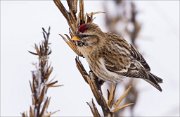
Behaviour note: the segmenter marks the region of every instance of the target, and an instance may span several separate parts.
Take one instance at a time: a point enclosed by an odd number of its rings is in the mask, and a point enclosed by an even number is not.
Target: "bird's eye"
[[[78,31],[82,33],[88,29],[87,25],[85,24],[81,24],[78,29]]]

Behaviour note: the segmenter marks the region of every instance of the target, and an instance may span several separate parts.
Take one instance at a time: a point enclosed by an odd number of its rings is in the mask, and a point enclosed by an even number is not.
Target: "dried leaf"
[[[47,87],[54,87],[55,84],[59,82],[57,81],[53,81],[55,82],[51,82],[47,84]]]
[[[79,7],[80,11],[79,15],[80,19],[80,25],[84,23],[85,23],[84,16],[84,1],[83,0],[79,0]]]
[[[56,5],[66,19],[68,20],[68,13],[64,6],[63,5],[60,0],[53,0]]]
[[[88,106],[90,107],[91,111],[92,112],[94,117],[101,117],[99,113],[95,104],[94,103],[93,98],[92,101],[92,107],[87,101]]]
[[[47,89],[44,85],[43,88],[40,93],[40,96],[38,98],[38,103],[41,104],[44,98],[45,94],[47,90]]]
[[[113,84],[112,82],[111,87],[108,97],[108,106],[111,107],[115,96],[116,84],[114,86],[114,82]]]
[[[113,113],[117,112],[122,109],[135,103],[129,103],[127,104],[126,104],[122,106],[116,108],[112,111]]]
[[[68,14],[70,14],[65,8],[61,2],[60,0],[53,0],[56,5],[60,11],[66,19],[68,23],[68,24],[73,32],[74,34],[76,30],[75,29],[75,25],[73,24],[77,24],[76,23],[72,21],[72,16]]]
[[[40,51],[36,43],[35,46],[36,54],[40,55]]]
[[[119,107],[119,105],[122,101],[128,94],[130,90],[132,87],[133,86],[129,86],[127,90],[126,88],[126,90],[123,94],[123,95],[119,97],[119,98],[114,105],[114,106],[116,109],[118,105]]]
[[[30,81],[29,82],[31,90],[32,94],[33,93],[33,89],[34,90]]]
[[[39,54],[29,51],[28,52],[34,55],[38,55]]]
[[[66,39],[63,35],[59,34],[62,38],[67,44],[77,55],[82,56],[82,55],[78,50],[74,43],[71,42],[73,41],[70,41],[67,37]]]
[[[30,117],[34,117],[34,109],[32,109],[31,105],[29,111]]]
[[[42,117],[49,105],[50,100],[51,99],[47,97],[45,102],[42,108],[40,115],[40,117]]]

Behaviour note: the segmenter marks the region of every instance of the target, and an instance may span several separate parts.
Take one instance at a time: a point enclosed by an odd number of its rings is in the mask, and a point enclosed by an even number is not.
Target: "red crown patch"
[[[82,33],[88,29],[87,25],[85,24],[81,24],[78,29],[78,31]]]

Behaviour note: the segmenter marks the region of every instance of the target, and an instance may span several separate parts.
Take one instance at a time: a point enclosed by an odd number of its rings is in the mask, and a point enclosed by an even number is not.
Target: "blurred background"
[[[68,34],[68,26],[64,18],[52,1],[1,1],[1,116],[20,116],[22,112],[27,111],[31,103],[31,93],[29,85],[29,80],[31,80],[31,71],[35,69],[32,63],[37,63],[37,58],[34,56],[28,53],[28,50],[33,50],[34,43],[39,43],[43,38],[41,29],[43,26],[46,30],[51,25],[51,32],[50,39],[52,51],[50,58],[51,63],[54,68],[53,73],[51,77],[59,81],[59,83],[64,85],[61,87],[55,88],[48,90],[48,96],[51,96],[49,111],[61,110],[53,116],[92,116],[91,112],[86,102],[89,102],[93,96],[88,85],[84,81],[76,67],[74,59],[76,55],[72,51],[61,38],[58,34]],[[133,108],[128,107],[118,114],[120,115],[133,116],[179,116],[179,1],[134,1],[133,3],[130,1],[117,0],[113,1],[98,1],[85,1],[85,12],[105,11],[107,13],[96,15],[94,22],[98,24],[103,31],[109,31],[121,34],[131,43],[133,43],[143,55],[149,64],[153,73],[160,77],[165,81],[161,84],[163,91],[162,93],[157,90],[147,83],[141,80],[137,79],[133,81],[128,81],[134,83],[134,92],[131,92],[132,96],[136,97],[136,103]],[[118,93],[121,94],[125,87],[123,83],[118,86]],[[86,67],[88,71],[88,66],[84,59],[81,59]],[[63,1],[64,5],[67,6],[66,2]]]

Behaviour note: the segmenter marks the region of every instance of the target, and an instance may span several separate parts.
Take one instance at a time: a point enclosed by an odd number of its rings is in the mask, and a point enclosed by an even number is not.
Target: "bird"
[[[159,84],[163,82],[163,79],[151,73],[151,71],[150,67],[144,58],[140,53],[133,45],[129,43],[120,35],[115,34],[110,32],[103,32],[97,24],[93,23],[85,23],[80,25],[79,25],[75,34],[72,38],[72,40],[75,44],[76,45],[79,52],[81,53],[88,63],[90,68],[97,77],[104,81],[109,81],[113,83],[117,83],[120,82],[126,78],[139,78],[144,80],[151,84],[153,86],[160,91],[162,91],[162,89]]]

